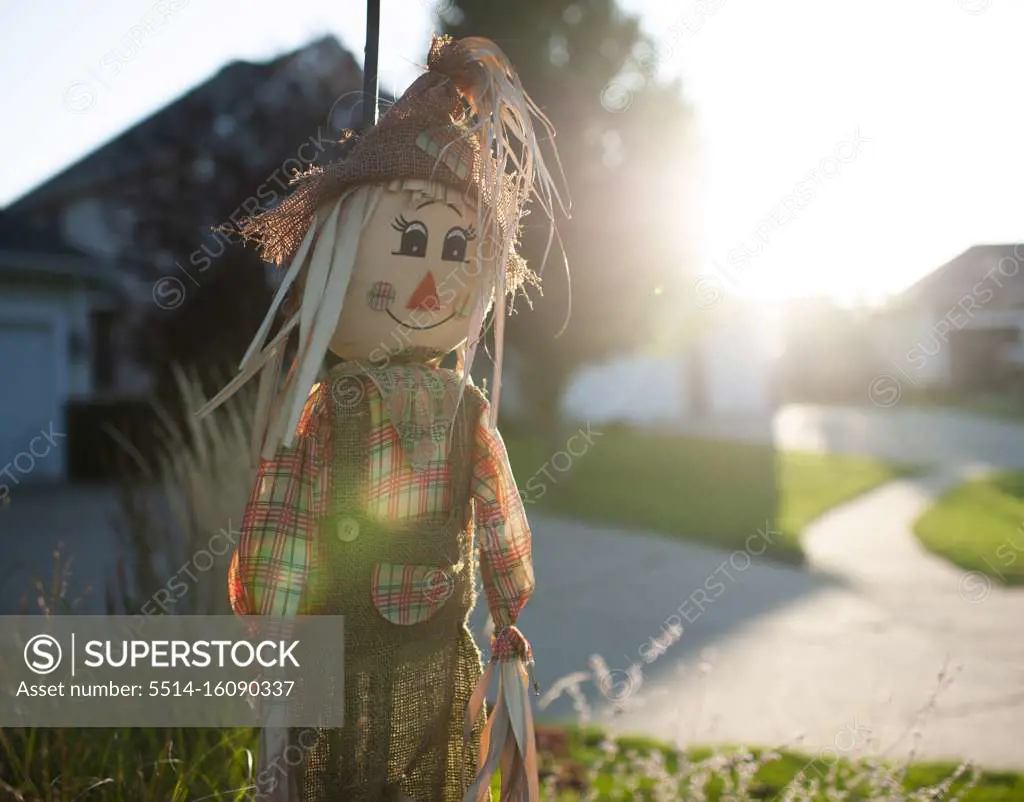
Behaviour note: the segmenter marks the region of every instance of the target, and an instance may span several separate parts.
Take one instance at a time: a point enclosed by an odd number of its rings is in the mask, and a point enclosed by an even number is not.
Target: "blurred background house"
[[[865,404],[872,379],[888,375],[899,381],[907,402],[1018,405],[1024,397],[1024,279],[1021,272],[1024,244],[973,246],[880,305],[843,305],[826,296],[788,301],[783,316],[784,351],[776,375],[777,387],[783,400]]]
[[[214,76],[15,201],[9,208],[41,227],[49,227],[86,252],[117,259],[122,267],[148,278],[172,269],[180,256],[167,249],[149,251],[155,227],[171,228],[178,235],[202,238],[219,218],[225,195],[236,205],[272,177],[321,160],[323,138],[329,140],[350,123],[352,103],[335,105],[335,100],[361,88],[362,71],[351,55],[331,36],[264,64],[237,62],[225,66]],[[289,171],[283,164],[308,137],[314,139],[314,147],[306,149]],[[297,138],[291,135],[297,123],[306,136]]]
[[[6,375],[20,378],[0,400],[0,464],[5,464],[26,447],[34,431],[51,419],[71,437],[59,460],[47,460],[33,476],[81,479],[107,475],[113,470],[117,447],[105,429],[123,432],[145,452],[145,430],[152,428],[151,401],[174,396],[172,365],[224,365],[236,358],[263,311],[274,277],[250,250],[214,229],[258,208],[267,208],[285,195],[291,174],[332,157],[338,135],[361,114],[361,68],[334,37],[325,37],[266,63],[236,62],[13,202],[0,217],[0,288],[0,363]]]
[[[894,297],[873,320],[884,354],[918,391],[965,399],[996,395],[1024,397],[1024,275],[1021,270],[1024,259],[1024,243],[996,245],[978,245],[968,249]]]
[[[66,433],[66,409],[70,403],[86,403],[131,391],[132,365],[122,321],[129,298],[124,278],[110,261],[91,256],[9,212],[0,212],[0,387],[0,464],[19,477],[11,481],[66,479],[66,449],[49,447],[46,440],[35,440],[44,432],[58,438]]]

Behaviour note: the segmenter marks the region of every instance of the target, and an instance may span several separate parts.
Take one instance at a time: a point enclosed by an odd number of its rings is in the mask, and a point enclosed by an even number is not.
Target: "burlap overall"
[[[463,730],[466,704],[481,674],[480,655],[466,622],[476,599],[470,487],[475,428],[482,406],[475,393],[467,390],[459,407],[449,457],[452,497],[450,515],[394,522],[375,521],[365,514],[366,487],[370,475],[368,437],[370,414],[365,392],[357,405],[350,398],[332,400],[332,487],[334,496],[330,514],[320,527],[319,564],[311,579],[304,610],[309,614],[344,615],[344,727],[315,731],[313,748],[305,750],[299,780],[302,802],[376,802],[405,796],[417,802],[459,802],[476,772],[482,721],[469,744],[465,744]],[[372,591],[374,568],[382,564],[435,567],[438,571],[423,592],[448,597],[427,621],[411,625],[395,624],[385,618],[375,605]],[[310,744],[308,730],[302,744]]]

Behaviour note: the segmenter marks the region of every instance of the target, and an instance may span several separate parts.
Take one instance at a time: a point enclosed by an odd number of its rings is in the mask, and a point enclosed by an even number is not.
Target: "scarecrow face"
[[[384,190],[361,236],[357,256],[338,325],[331,343],[331,351],[347,359],[379,359],[410,348],[427,348],[446,355],[469,337],[468,322],[484,285],[477,233],[474,229],[477,211],[454,193],[440,193],[437,200],[417,192]]]

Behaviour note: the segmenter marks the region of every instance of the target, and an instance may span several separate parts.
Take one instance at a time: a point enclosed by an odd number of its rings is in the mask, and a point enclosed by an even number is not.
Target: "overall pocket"
[[[459,580],[459,575],[463,568],[463,564],[442,567],[391,563],[378,563],[373,570],[371,584],[371,594],[374,607],[383,618],[396,625],[413,625],[422,623],[434,617],[455,593]]]

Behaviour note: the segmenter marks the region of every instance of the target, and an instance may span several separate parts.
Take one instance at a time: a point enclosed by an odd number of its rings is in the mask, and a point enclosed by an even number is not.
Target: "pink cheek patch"
[[[371,287],[367,296],[367,302],[369,307],[376,311],[386,311],[395,300],[396,294],[393,285],[387,282],[376,282]]]

